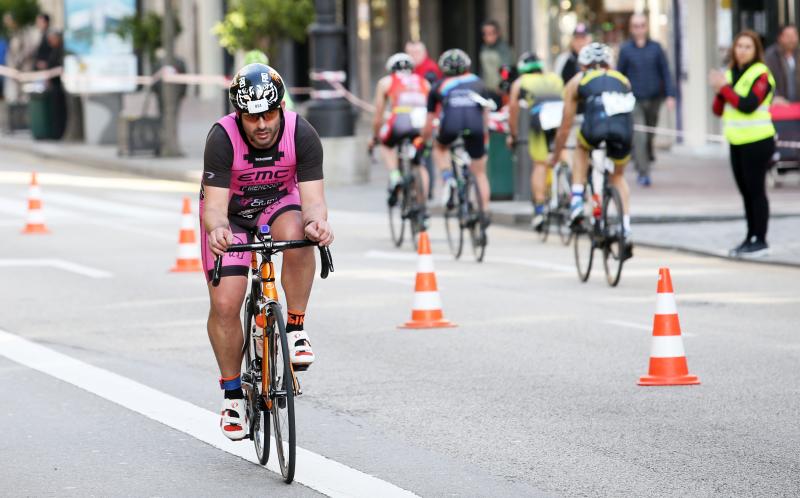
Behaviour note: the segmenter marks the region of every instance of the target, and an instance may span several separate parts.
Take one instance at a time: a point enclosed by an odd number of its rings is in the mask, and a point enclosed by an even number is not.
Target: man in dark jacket
[[[773,102],[778,104],[800,101],[800,48],[798,48],[798,31],[796,27],[791,25],[786,25],[781,27],[776,43],[767,49],[765,53],[765,63],[773,75],[776,85]]]
[[[630,20],[631,39],[622,45],[619,56],[618,70],[629,79],[636,102],[634,113],[634,124],[652,127],[657,125],[660,106],[666,96],[667,108],[671,111],[675,108],[675,85],[672,79],[664,50],[658,43],[650,39],[648,34],[647,17],[642,14],[634,14]],[[651,186],[650,172],[653,152],[652,144],[653,134],[649,132],[636,132],[634,136],[633,156],[638,174],[638,184],[644,186]]]

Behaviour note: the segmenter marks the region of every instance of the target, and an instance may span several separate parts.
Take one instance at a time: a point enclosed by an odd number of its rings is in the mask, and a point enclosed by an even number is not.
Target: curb
[[[200,168],[195,172],[183,170],[166,169],[157,165],[158,160],[169,160],[156,156],[147,164],[137,164],[127,159],[100,157],[78,151],[62,150],[57,150],[46,147],[37,147],[37,142],[26,143],[12,139],[0,138],[0,144],[4,149],[31,154],[44,159],[72,162],[95,169],[126,173],[158,179],[185,182],[199,182],[201,174]],[[57,146],[57,142],[41,142],[45,144]]]

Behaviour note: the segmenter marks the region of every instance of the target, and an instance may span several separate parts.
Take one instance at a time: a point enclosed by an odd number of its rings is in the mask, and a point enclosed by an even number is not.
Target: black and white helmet
[[[388,58],[385,68],[388,73],[392,73],[400,71],[407,72],[413,71],[414,67],[414,63],[411,57],[407,54],[403,52],[398,52]]]
[[[611,50],[606,44],[595,42],[586,46],[579,52],[578,59],[579,65],[588,67],[599,64],[610,65],[611,63]]]
[[[442,54],[438,60],[438,64],[443,73],[448,76],[453,76],[462,74],[469,70],[471,64],[471,60],[467,54],[463,50],[457,49],[449,49]]]
[[[255,114],[279,108],[285,92],[285,86],[279,73],[269,66],[261,63],[252,63],[241,68],[232,79],[229,89],[229,100],[234,109],[238,112]]]

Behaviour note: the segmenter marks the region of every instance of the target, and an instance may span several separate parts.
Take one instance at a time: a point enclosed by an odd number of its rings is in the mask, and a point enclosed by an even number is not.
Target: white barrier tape
[[[335,89],[343,92],[346,100],[352,104],[370,113],[374,114],[376,110],[375,106],[367,102],[360,99],[356,96],[347,90],[341,83],[335,82],[329,82]]]
[[[326,81],[330,83],[334,82],[338,82],[340,83],[346,81],[346,71],[311,71],[309,74],[310,79],[313,81]]]
[[[338,90],[312,90],[310,94],[312,99],[324,100],[328,100],[341,98],[345,97],[345,93],[337,89]]]

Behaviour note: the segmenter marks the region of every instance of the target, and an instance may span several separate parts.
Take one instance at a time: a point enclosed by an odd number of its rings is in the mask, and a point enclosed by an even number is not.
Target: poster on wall
[[[136,15],[136,0],[64,0],[65,17],[64,42],[65,52],[63,81],[68,92],[75,93],[105,93],[134,91],[136,87],[137,61],[131,42],[117,35],[115,31],[123,17]]]

